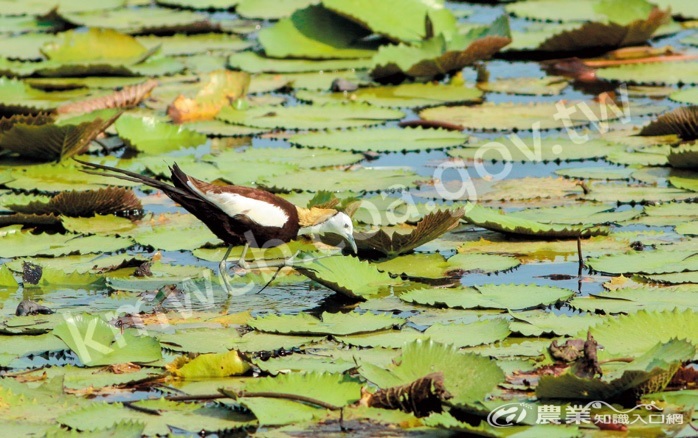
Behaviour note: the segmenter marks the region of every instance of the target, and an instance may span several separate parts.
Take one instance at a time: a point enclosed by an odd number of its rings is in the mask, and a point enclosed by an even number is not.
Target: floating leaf
[[[608,234],[608,229],[604,227],[594,227],[560,224],[546,224],[523,218],[516,217],[516,214],[505,214],[500,211],[475,204],[470,204],[465,210],[464,219],[475,225],[495,231],[511,234],[565,238],[576,237],[585,237]]]
[[[591,268],[597,271],[614,274],[640,273],[647,274],[657,274],[690,271],[698,271],[698,258],[695,251],[658,250],[656,251],[644,251],[632,252],[625,254],[616,254],[589,259],[587,263]]]
[[[383,124],[389,120],[396,120],[401,118],[405,115],[398,110],[376,108],[366,104],[356,103],[341,104],[318,106],[270,107],[254,107],[244,110],[237,110],[230,106],[223,108],[216,118],[228,123],[261,128],[307,129],[324,129],[358,127]]]
[[[241,0],[236,9],[236,13],[243,17],[247,18],[264,19],[271,20],[283,18],[289,16],[295,11],[319,2],[319,0]]]
[[[511,314],[514,319],[508,324],[511,331],[527,336],[540,336],[550,334],[561,336],[572,336],[602,321],[600,317],[592,315],[557,315],[551,312],[541,313],[535,313],[530,316],[517,312]],[[571,301],[573,303],[582,298],[575,298]]]
[[[570,84],[565,78],[558,76],[549,76],[542,78],[523,77],[521,78],[502,78],[494,80],[490,80],[477,83],[477,88],[484,91],[491,92],[496,92],[509,94],[542,96],[557,95]]]
[[[433,83],[410,83],[393,86],[385,86],[360,88],[355,91],[346,92],[323,93],[307,91],[299,91],[295,93],[296,97],[301,100],[321,104],[343,102],[363,102],[382,107],[421,107],[438,105],[448,103],[477,102],[481,100],[482,92],[477,89],[459,85],[448,85]],[[300,88],[296,80],[293,84],[295,88]]]
[[[251,367],[242,359],[237,351],[231,351],[224,353],[217,353],[203,354],[198,356],[174,370],[170,370],[175,376],[186,379],[218,378],[244,374]]]
[[[284,18],[272,26],[262,29],[259,33],[259,40],[263,47],[267,56],[278,58],[290,57],[295,58],[326,59],[359,58],[371,57],[374,52],[370,44],[360,41],[371,33],[366,29],[339,15],[333,13],[321,6],[309,6],[294,12],[289,18]]]
[[[467,273],[487,273],[508,270],[521,264],[516,258],[489,254],[457,254],[446,260],[441,254],[409,254],[376,264],[378,268],[397,275],[404,275],[411,278],[424,279],[436,279],[461,276]]]
[[[364,300],[368,297],[379,294],[387,290],[396,283],[389,275],[379,272],[376,268],[365,262],[353,257],[329,257],[316,260],[310,263],[305,263],[295,267],[300,273],[325,286],[350,298]]]
[[[181,126],[176,126],[158,121],[154,118],[150,117],[137,117],[125,116],[116,123],[115,127],[120,136],[133,148],[139,151],[150,154],[159,154],[177,150],[183,148],[192,147],[204,144],[207,140],[205,135],[188,130]]]
[[[669,288],[630,288],[596,294],[591,294],[587,297],[577,297],[570,302],[570,306],[582,310],[592,312],[596,311],[608,314],[629,313],[641,310],[656,311],[661,311],[677,309],[682,310],[688,308],[698,311],[698,296],[695,292],[685,291]]]
[[[613,81],[624,82],[634,84],[698,84],[698,62],[658,62],[656,63],[634,64],[606,68],[598,70],[596,74],[598,78]]]
[[[57,41],[46,44],[42,49],[43,54],[53,61],[64,63],[77,62],[81,63],[98,61],[103,62],[118,62],[124,64],[133,64],[144,61],[149,55],[148,50],[134,38],[120,33],[112,29],[91,28],[86,32],[69,31],[62,33]]]
[[[464,34],[456,34],[448,36],[437,33],[435,37],[426,40],[417,45],[410,46],[403,44],[391,46],[387,45],[381,46],[378,52],[373,58],[373,68],[370,74],[375,78],[388,78],[398,75],[404,75],[420,78],[429,78],[459,70],[466,66],[481,60],[489,58],[511,42],[508,18],[504,15],[496,20],[489,26],[476,27]]]
[[[683,361],[689,360],[695,355],[695,346],[689,342],[673,339],[665,343],[658,343],[641,356],[637,357],[634,361],[616,369],[602,380],[590,378],[581,378],[569,373],[559,377],[547,376],[542,377],[536,389],[536,396],[542,399],[607,400],[611,402],[617,401],[627,406],[632,406],[642,395],[663,390]]]
[[[321,60],[284,59],[266,58],[253,52],[242,52],[231,55],[228,59],[228,65],[233,68],[239,69],[251,73],[260,73],[264,72],[275,73],[290,73],[311,72],[356,69],[364,69],[369,67],[371,63],[370,59],[360,60]]]
[[[54,329],[53,333],[64,341],[73,352],[75,352],[85,366],[95,366],[131,362],[139,362],[144,363],[156,361],[161,358],[160,346],[156,339],[145,336],[135,336],[130,330],[120,334],[118,329],[109,325],[98,317],[85,315],[67,316],[65,321]]]
[[[416,186],[418,177],[416,173],[400,168],[363,168],[342,170],[338,169],[319,170],[315,169],[306,169],[296,172],[267,177],[258,182],[265,187],[281,189],[285,191],[298,190],[316,192],[322,190],[338,192],[354,191],[352,192],[388,190],[396,191],[403,190]],[[322,178],[322,183],[318,184],[318,178]]]
[[[462,148],[449,150],[448,154],[453,157],[479,161],[526,162],[557,161],[570,161],[603,158],[612,153],[624,150],[621,145],[613,145],[601,139],[592,139],[582,144],[577,144],[569,138],[561,137],[548,137],[541,139],[535,136],[530,142],[517,136],[512,136],[507,138],[500,138],[485,142],[475,143]]]
[[[407,344],[404,348],[398,365],[391,365],[387,370],[371,364],[362,363],[360,370],[361,375],[381,388],[387,388],[409,383],[437,370],[443,373],[445,387],[453,396],[450,402],[457,405],[474,405],[478,403],[500,383],[504,380],[504,374],[498,366],[487,358],[469,353],[460,353],[456,347],[441,344],[430,340],[426,341],[418,340]]]
[[[260,148],[255,147],[242,150],[236,149],[228,150],[209,159],[214,163],[221,169],[235,169],[230,172],[231,179],[235,180],[236,167],[249,167],[248,163],[265,163],[263,171],[268,174],[272,173],[274,169],[266,170],[268,163],[287,163],[291,162],[302,168],[314,168],[352,164],[362,160],[364,155],[332,150],[314,150],[294,148]],[[288,171],[296,169],[286,164]],[[203,157],[208,161],[209,157]],[[264,172],[258,175],[263,176]],[[287,172],[276,172],[280,173],[289,173]]]
[[[241,72],[233,72],[225,70],[212,71],[202,82],[201,87],[193,98],[188,98],[181,94],[168,106],[167,115],[176,123],[180,123],[198,120],[206,120],[213,119],[223,107],[246,95],[250,79],[249,73]]]
[[[215,30],[215,26],[209,21],[205,15],[189,11],[177,10],[166,8],[151,6],[147,10],[147,14],[138,8],[124,8],[107,11],[100,11],[80,13],[62,13],[61,17],[71,23],[90,28],[105,28],[114,29],[121,32],[134,34],[138,33],[149,34],[169,34],[179,32],[203,32]]]
[[[686,340],[695,345],[698,341],[698,317],[695,311],[688,309],[681,311],[677,309],[672,311],[652,312],[642,310],[626,315],[619,315],[591,328],[591,333],[599,344],[603,345],[608,354],[614,357],[632,356],[636,357],[644,354],[658,343],[665,343],[673,339]]]
[[[419,289],[410,291],[400,295],[400,299],[409,302],[431,306],[467,309],[481,308],[486,309],[524,309],[547,305],[566,300],[574,295],[574,291],[562,288],[531,285],[513,285],[482,285],[475,288],[469,287],[460,287],[452,289],[435,288],[431,289]]]
[[[323,312],[320,319],[303,313],[296,315],[270,315],[250,321],[249,325],[258,330],[272,333],[310,335],[344,335],[369,332],[388,328],[402,324],[405,320],[386,315],[379,315],[371,313],[360,314],[356,313],[333,313]]]
[[[84,236],[69,234],[33,234],[29,232],[23,232],[4,234],[0,228],[0,257],[9,258],[41,255],[48,256],[59,256],[73,253],[82,254],[116,251],[127,248],[133,245],[133,241],[117,237],[95,236]]]
[[[466,141],[466,136],[458,132],[417,128],[401,129],[397,128],[350,130],[297,135],[290,138],[289,142],[298,146],[315,148],[320,147],[356,152],[369,150],[382,152],[401,151],[433,150],[447,148],[459,145]]]

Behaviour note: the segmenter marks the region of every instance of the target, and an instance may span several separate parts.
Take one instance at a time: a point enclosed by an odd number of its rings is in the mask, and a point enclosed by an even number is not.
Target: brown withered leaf
[[[636,20],[626,25],[614,23],[588,22],[578,28],[562,32],[547,39],[536,50],[550,52],[578,51],[587,49],[604,48],[617,48],[644,43],[653,35],[656,30],[670,18],[670,11],[654,8],[650,13],[647,19]]]
[[[444,377],[442,372],[433,372],[408,384],[378,390],[374,393],[363,392],[360,404],[366,406],[393,410],[398,409],[408,413],[412,413],[418,417],[425,417],[432,413],[443,412],[442,403],[453,397],[444,386]]]
[[[584,356],[584,341],[580,339],[569,339],[563,344],[558,346],[557,340],[553,340],[549,347],[549,351],[552,357],[559,360],[567,362],[572,362]]]
[[[91,217],[95,215],[103,215],[116,214],[131,218],[142,217],[143,211],[141,202],[132,190],[114,187],[104,188],[104,189],[84,191],[70,191],[58,193],[47,202],[36,201],[23,205],[7,205],[9,209],[19,213],[41,215],[59,215],[71,217]]]
[[[72,102],[57,107],[55,111],[59,114],[78,113],[83,113],[90,112],[102,109],[115,108],[129,108],[137,106],[140,102],[144,100],[159,83],[154,79],[150,79],[142,83],[124,87],[124,88],[109,95]]]
[[[62,160],[84,152],[92,141],[122,114],[118,113],[106,120],[99,118],[76,125],[69,124],[61,125],[52,123],[36,124],[15,123],[9,130],[0,133],[0,148],[16,153],[23,157],[46,162]]]
[[[4,117],[0,118],[0,133],[3,133],[9,130],[14,126],[18,124],[25,125],[42,125],[54,122],[55,118],[50,114],[41,112],[37,114],[16,114],[9,117]]]
[[[638,135],[642,136],[676,135],[686,141],[694,140],[698,139],[698,106],[689,106],[685,107],[680,107],[661,115],[656,119],[642,129]]]
[[[0,227],[11,225],[20,225],[36,227],[38,226],[49,227],[57,227],[61,225],[61,221],[59,217],[52,214],[33,214],[15,213],[17,214],[0,215]]]
[[[22,274],[23,282],[29,284],[35,285],[38,284],[43,274],[43,268],[39,265],[34,264],[30,262],[24,261],[22,268]]]
[[[249,74],[245,72],[237,72],[225,70],[220,70],[209,73],[202,83],[202,87],[193,99],[180,94],[167,109],[167,115],[176,123],[182,123],[192,121],[213,119],[223,107],[246,95],[250,80]]]
[[[428,242],[437,238],[456,226],[465,212],[461,209],[456,210],[440,210],[429,214],[424,217],[411,232],[407,234],[396,233],[388,234],[385,230],[381,229],[376,232],[360,232],[354,234],[357,245],[360,251],[392,257],[408,252]]]

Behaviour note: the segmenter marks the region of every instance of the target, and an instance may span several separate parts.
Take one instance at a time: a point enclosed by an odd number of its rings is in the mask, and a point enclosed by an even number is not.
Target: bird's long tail
[[[191,196],[191,194],[181,188],[172,185],[156,179],[123,169],[108,166],[84,161],[74,158],[74,160],[83,165],[91,169],[87,170],[83,170],[83,172],[102,176],[106,176],[133,182],[141,183],[163,191],[169,195],[171,194],[183,196]],[[99,169],[105,171],[103,172],[92,170],[93,169]]]

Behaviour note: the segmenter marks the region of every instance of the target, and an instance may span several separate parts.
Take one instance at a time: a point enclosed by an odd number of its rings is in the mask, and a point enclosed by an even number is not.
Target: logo
[[[498,407],[490,412],[487,418],[487,423],[493,427],[500,428],[509,427],[523,423],[532,407],[526,403],[510,403]]]

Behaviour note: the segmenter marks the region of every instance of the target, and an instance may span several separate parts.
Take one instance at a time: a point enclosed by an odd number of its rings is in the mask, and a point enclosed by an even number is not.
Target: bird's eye
[[[346,229],[348,229],[350,227],[349,224],[345,224],[344,227]]]

